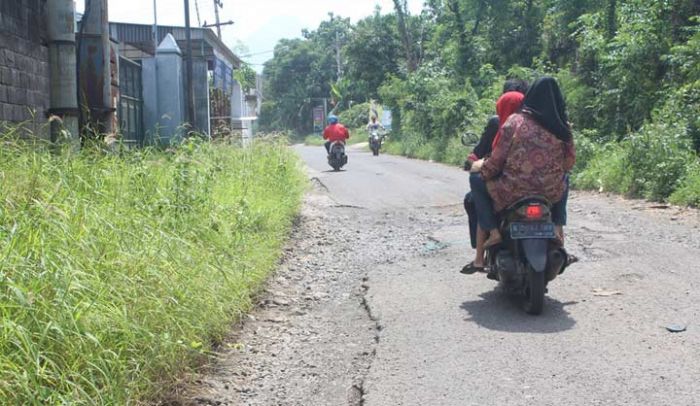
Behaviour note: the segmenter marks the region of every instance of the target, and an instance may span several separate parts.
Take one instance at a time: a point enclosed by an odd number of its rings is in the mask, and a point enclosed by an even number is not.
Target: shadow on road
[[[549,334],[569,330],[576,324],[564,307],[577,303],[563,303],[551,298],[546,298],[544,311],[539,317],[526,314],[522,308],[522,298],[505,294],[497,289],[493,290],[480,295],[481,299],[477,300],[464,302],[460,307],[468,313],[470,317],[465,321],[472,321],[485,328],[498,331],[511,332],[519,332]]]

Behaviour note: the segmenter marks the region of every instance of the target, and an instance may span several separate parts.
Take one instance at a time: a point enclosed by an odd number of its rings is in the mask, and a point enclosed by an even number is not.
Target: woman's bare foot
[[[555,235],[557,239],[562,246],[564,245],[565,239],[563,227],[562,225],[556,225],[555,228]]]

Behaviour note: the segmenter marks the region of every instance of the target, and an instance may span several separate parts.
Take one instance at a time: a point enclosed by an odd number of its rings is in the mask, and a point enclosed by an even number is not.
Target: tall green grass
[[[281,247],[299,206],[304,181],[298,163],[282,142],[258,142],[246,149],[191,141],[171,151],[142,150],[110,154],[88,149],[76,154],[57,154],[45,148],[30,147],[14,141],[0,140],[0,337],[0,405],[116,405],[140,403],[162,398],[172,391],[175,380],[202,363],[208,350],[229,330],[231,323],[251,307],[251,298],[279,259]]]
[[[690,140],[685,135],[686,128],[663,123],[661,124],[651,123],[642,128],[639,132],[630,135],[620,142],[599,143],[591,140],[590,134],[581,134],[577,139],[578,161],[573,180],[574,186],[578,188],[613,192],[633,197],[640,197],[656,201],[669,201],[675,204],[699,207],[700,203],[700,159],[689,144]]]

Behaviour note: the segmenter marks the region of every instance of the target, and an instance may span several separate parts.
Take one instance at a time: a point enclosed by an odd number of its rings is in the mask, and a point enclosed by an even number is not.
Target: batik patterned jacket
[[[525,113],[517,113],[510,116],[502,128],[501,138],[495,147],[490,158],[485,161],[481,170],[482,176],[486,180],[489,193],[493,199],[495,212],[500,212],[520,199],[533,195],[545,196],[551,203],[559,202],[565,190],[564,175],[573,168],[575,161],[575,149],[573,140],[567,143],[560,140]]]

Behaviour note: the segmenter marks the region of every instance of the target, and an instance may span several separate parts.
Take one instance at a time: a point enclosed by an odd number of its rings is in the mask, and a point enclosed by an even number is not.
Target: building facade
[[[49,60],[46,26],[44,22],[46,0],[0,0],[0,126],[21,124],[27,131],[39,136],[46,137],[48,132],[45,125],[49,106]]]
[[[102,132],[115,133],[128,145],[171,143],[181,136],[187,123],[198,132],[214,137],[230,135],[232,130],[243,132],[249,137],[252,126],[243,124],[240,119],[255,115],[256,95],[242,93],[232,74],[243,62],[208,28],[191,28],[193,69],[192,79],[195,109],[192,122],[187,118],[186,28],[173,26],[158,26],[156,33],[151,25],[109,23],[101,39],[109,43],[106,48],[95,35],[81,35],[82,15],[76,15],[76,34],[78,57],[76,72],[81,102],[90,108],[89,113],[82,113],[81,120],[85,124],[102,112],[110,117],[109,121],[98,118],[97,122],[109,122]],[[48,137],[49,129],[47,123],[51,100],[51,53],[48,46],[47,15],[51,0],[0,0],[0,127],[25,127],[24,133]],[[97,103],[93,100],[107,94],[110,102]],[[100,94],[107,76],[112,86]],[[99,56],[93,50],[104,49]],[[66,64],[54,68],[65,70]]]

